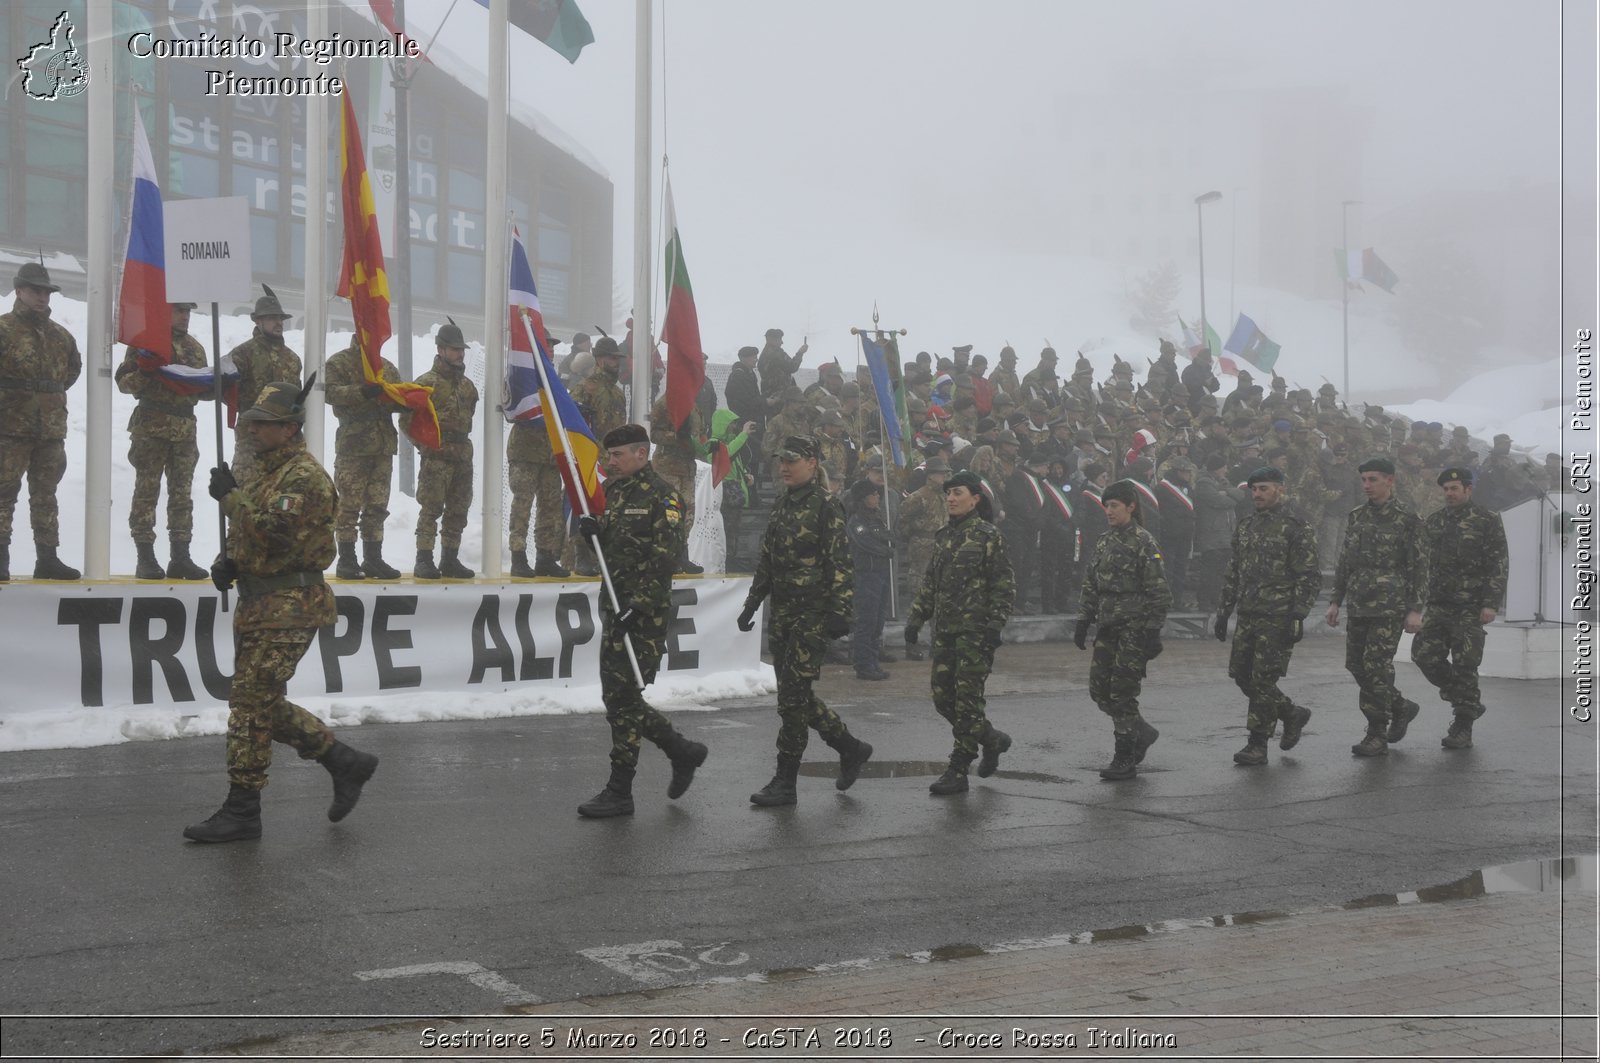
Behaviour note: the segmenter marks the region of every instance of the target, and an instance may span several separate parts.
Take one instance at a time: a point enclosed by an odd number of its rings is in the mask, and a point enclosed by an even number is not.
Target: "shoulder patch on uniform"
[[[271,504],[270,509],[282,512],[297,512],[303,507],[303,496],[294,494],[283,494],[276,497]]]
[[[664,500],[666,516],[669,523],[676,524],[680,522],[682,518],[681,506],[676,497],[670,496]]]

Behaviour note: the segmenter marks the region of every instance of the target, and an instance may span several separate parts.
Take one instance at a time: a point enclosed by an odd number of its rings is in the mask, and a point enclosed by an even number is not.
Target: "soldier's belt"
[[[325,581],[322,571],[298,572],[265,577],[240,576],[237,582],[240,599],[250,599],[259,597],[275,591],[304,587],[323,585]]]
[[[357,423],[386,421],[391,419],[396,410],[366,410],[347,413],[335,413],[342,426]]]
[[[64,385],[56,381],[44,380],[35,380],[16,378],[0,378],[0,389],[7,390],[27,391],[41,393],[64,393],[65,389]]]
[[[468,443],[472,442],[470,433],[465,431],[445,430],[441,432],[441,441],[447,443]]]

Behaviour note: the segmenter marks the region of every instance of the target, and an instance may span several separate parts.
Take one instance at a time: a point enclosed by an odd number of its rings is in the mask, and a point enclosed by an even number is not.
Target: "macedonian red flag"
[[[429,387],[412,383],[392,384],[382,379],[381,347],[392,334],[389,313],[390,300],[379,229],[360,136],[349,91],[344,92],[341,127],[341,199],[344,216],[345,240],[341,271],[336,294],[351,300],[357,341],[362,357],[364,378],[370,383],[381,383],[389,400],[412,411],[407,435],[418,443],[437,450],[442,439]]]

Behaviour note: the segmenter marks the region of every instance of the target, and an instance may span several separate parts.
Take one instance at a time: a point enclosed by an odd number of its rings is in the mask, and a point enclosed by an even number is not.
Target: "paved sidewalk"
[[[1434,903],[1373,903],[1212,925],[1158,926],[967,950],[865,962],[855,970],[770,972],[765,976],[531,1006],[497,1016],[392,1022],[378,1029],[293,1036],[241,1045],[235,1056],[367,1058],[858,1058],[1085,1058],[1126,1055],[1165,1059],[1216,1057],[1595,1059],[1596,1050],[1596,897],[1590,893],[1501,893]],[[491,1037],[527,1037],[529,1047],[495,1047]],[[652,1049],[651,1030],[665,1043]]]

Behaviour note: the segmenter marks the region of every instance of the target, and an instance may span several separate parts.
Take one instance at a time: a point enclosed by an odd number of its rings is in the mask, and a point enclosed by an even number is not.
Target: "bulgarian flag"
[[[669,179],[664,177],[665,222],[669,235],[665,256],[667,299],[661,337],[667,345],[666,400],[668,415],[675,429],[681,428],[693,409],[705,377],[705,359],[701,343],[696,306],[684,258]]]
[[[510,23],[545,44],[571,63],[575,63],[584,47],[595,41],[592,29],[574,0],[508,0],[508,18]],[[490,8],[489,0],[476,0],[481,7]]]
[[[1349,283],[1368,282],[1392,294],[1400,278],[1376,254],[1372,247],[1357,251],[1348,249],[1335,251],[1336,264],[1342,279]]]

